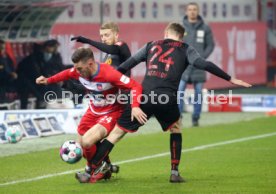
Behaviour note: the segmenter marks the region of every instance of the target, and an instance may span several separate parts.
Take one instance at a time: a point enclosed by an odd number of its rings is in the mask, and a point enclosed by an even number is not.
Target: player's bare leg
[[[87,148],[90,147],[107,136],[107,131],[105,127],[99,124],[96,124],[91,128],[82,136],[81,143],[82,146]]]

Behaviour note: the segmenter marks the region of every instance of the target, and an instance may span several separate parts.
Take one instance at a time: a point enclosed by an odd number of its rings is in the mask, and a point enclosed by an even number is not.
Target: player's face
[[[198,6],[194,5],[189,5],[187,8],[186,12],[189,19],[192,20],[196,20],[198,16],[199,13]]]
[[[74,64],[74,66],[76,70],[81,76],[81,77],[88,78],[93,74],[92,69],[92,65],[90,60],[88,60],[88,61],[84,63],[85,62],[80,61],[80,62]]]
[[[46,47],[45,51],[48,53],[54,53],[56,48],[54,47],[56,46],[48,46],[50,47]]]
[[[102,29],[104,30],[100,30],[100,35],[102,42],[108,45],[114,45],[118,40],[118,33],[115,32],[110,29]]]

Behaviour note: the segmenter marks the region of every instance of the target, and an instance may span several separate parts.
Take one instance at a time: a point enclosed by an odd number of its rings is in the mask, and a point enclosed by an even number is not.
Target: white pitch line
[[[194,151],[207,149],[210,148],[224,145],[236,143],[243,142],[251,140],[259,139],[274,136],[276,135],[276,132],[273,133],[263,134],[262,135],[252,136],[236,139],[210,144],[199,146],[194,147],[182,150],[182,153],[190,152]],[[59,173],[50,174],[36,177],[28,179],[24,179],[13,181],[8,182],[4,183],[1,183],[0,186],[4,186],[16,184],[21,183],[30,182],[44,179],[69,174],[82,170],[83,169],[75,169],[77,170],[72,170]],[[170,152],[164,152],[166,153],[162,153],[148,156],[137,158],[127,160],[116,162],[116,164],[122,164],[135,162],[144,160],[156,158],[165,156],[170,155]]]

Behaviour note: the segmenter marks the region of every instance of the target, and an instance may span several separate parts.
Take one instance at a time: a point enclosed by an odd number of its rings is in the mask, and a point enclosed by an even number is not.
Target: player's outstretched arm
[[[241,80],[240,80],[233,78],[225,72],[220,68],[213,63],[209,61],[205,61],[204,59],[200,58],[194,62],[195,67],[197,67],[201,69],[203,69],[213,74],[214,75],[232,83],[233,84],[240,86],[247,87],[251,87],[252,85]]]
[[[48,84],[47,80],[49,80],[43,76],[41,76],[36,79],[36,84],[48,85],[46,84]]]
[[[96,48],[106,53],[110,54],[119,55],[120,53],[120,47],[117,45],[107,45],[107,44],[95,41],[92,40],[82,36],[75,36],[77,37],[73,37],[72,36],[71,41],[76,41],[81,43],[88,44],[95,47]]]
[[[232,78],[230,80],[231,83],[239,86],[247,87],[251,87],[252,85],[248,83],[241,80],[236,79]]]
[[[41,76],[36,79],[36,83],[39,84],[44,84],[44,85],[56,83],[60,82],[65,81],[71,78],[73,79],[77,79],[79,78],[79,74],[77,74],[74,68],[70,68],[72,69],[67,69],[60,72],[48,78],[46,78],[43,76]]]
[[[197,68],[205,70],[213,74],[214,75],[232,83],[233,84],[240,86],[247,87],[251,87],[252,85],[241,80],[240,80],[233,78],[216,65],[213,63],[202,58],[196,50],[191,46],[189,46],[186,52],[187,58],[190,65],[194,65]]]

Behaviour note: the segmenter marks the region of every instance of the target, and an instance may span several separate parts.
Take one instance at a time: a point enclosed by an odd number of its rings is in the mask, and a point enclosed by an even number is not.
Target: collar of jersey
[[[98,67],[96,73],[90,76],[90,79],[92,79],[98,75],[100,70],[100,65],[97,61],[96,63]]]

